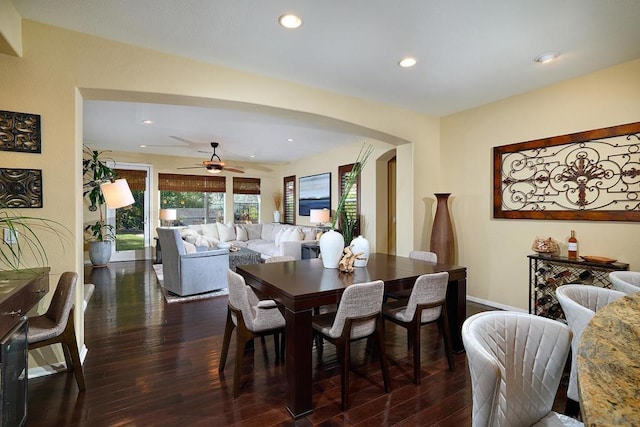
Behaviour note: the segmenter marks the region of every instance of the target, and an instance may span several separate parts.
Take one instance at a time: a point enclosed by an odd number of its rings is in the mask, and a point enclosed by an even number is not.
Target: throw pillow
[[[262,224],[247,224],[243,227],[247,230],[248,236],[248,240],[256,240],[261,239]]]
[[[316,236],[316,232],[314,228],[304,227],[302,230],[304,235],[304,239],[302,240],[309,241],[315,240]]]
[[[206,236],[207,237],[219,239],[219,235],[218,230],[217,223],[211,223],[209,224],[205,224],[201,225],[202,229],[202,235]]]
[[[274,241],[275,242],[275,246],[279,248],[280,244],[282,237],[286,231],[285,229],[281,229],[276,233]]]
[[[196,245],[193,244],[186,241],[183,241],[184,247],[187,254],[189,254],[197,252]]]
[[[224,224],[222,223],[216,223],[218,230],[219,240],[225,242],[236,240],[235,229],[233,223]]]
[[[249,240],[248,233],[247,229],[242,225],[237,225],[236,228],[236,240],[241,241],[245,241]]]

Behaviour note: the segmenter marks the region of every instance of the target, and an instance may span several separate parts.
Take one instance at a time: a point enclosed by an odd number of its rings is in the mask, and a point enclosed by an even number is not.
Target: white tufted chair
[[[246,285],[243,276],[227,269],[229,297],[227,318],[219,366],[219,373],[223,374],[232,333],[236,327],[236,348],[233,389],[233,398],[238,397],[242,371],[241,366],[246,344],[254,338],[273,334],[276,351],[276,361],[283,356],[283,346],[281,346],[280,335],[284,338],[285,321],[277,306],[276,302],[272,300],[259,300],[251,287]]]
[[[551,319],[523,313],[502,311],[481,312],[468,318],[463,324],[462,335],[469,365],[472,383],[473,405],[472,423],[474,427],[566,426],[583,426],[579,421],[551,411],[570,347],[571,330],[562,323]]]
[[[451,346],[451,341],[445,300],[449,274],[445,272],[426,274],[418,277],[412,289],[409,299],[397,301],[383,305],[383,317],[388,320],[402,327],[407,329],[409,345],[413,347],[414,383],[420,385],[420,369],[421,337],[420,330],[421,326],[433,322],[437,322],[439,330],[443,338],[450,371],[455,371],[455,366]]]
[[[428,262],[433,264],[437,264],[437,254],[433,252],[413,250],[409,254],[410,259]],[[392,298],[396,300],[401,300],[409,298],[412,290],[410,289],[405,289],[397,291],[386,293],[385,296],[385,303],[388,298]]]
[[[625,293],[609,289],[577,284],[568,284],[556,288],[556,296],[564,312],[568,325],[572,329],[573,336],[571,344],[572,350],[572,356],[570,378],[567,393],[567,397],[578,403],[579,401],[577,382],[577,366],[576,359],[578,343],[586,326],[597,311],[609,303],[625,295]]]
[[[609,278],[612,285],[614,289],[623,292],[627,294],[632,294],[640,291],[640,272],[630,271],[615,271],[609,273]]]
[[[381,310],[384,288],[384,283],[379,280],[371,282],[349,285],[342,294],[338,308],[336,312],[323,314],[313,317],[312,326],[317,333],[336,346],[338,358],[342,366],[341,385],[341,404],[343,410],[347,410],[349,405],[350,342],[354,340],[374,336],[377,344],[377,349],[384,381],[385,392],[389,392],[391,387],[384,346],[384,338],[382,332],[382,325]]]

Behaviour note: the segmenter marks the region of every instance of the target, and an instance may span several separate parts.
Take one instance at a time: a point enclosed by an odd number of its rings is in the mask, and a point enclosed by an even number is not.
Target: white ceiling
[[[296,82],[347,95],[368,99],[438,116],[454,113],[640,57],[640,0],[404,0],[400,1],[378,0],[179,0],[12,0],[17,10],[25,18],[156,50]],[[261,160],[285,161],[322,151],[329,147],[362,139],[360,132],[336,132],[263,113],[199,109],[158,105],[89,101],[85,108],[85,140],[98,142],[101,147],[138,152],[137,144],[183,145],[179,148],[147,149],[172,155],[194,151],[171,135],[200,144],[190,148],[207,150],[209,141],[217,139],[233,159],[233,152],[254,153]],[[299,30],[286,30],[277,25],[277,17],[286,12],[296,12],[304,21]],[[560,52],[559,60],[544,65],[533,62],[535,55],[550,51]],[[399,69],[396,62],[405,55],[415,56],[419,62],[413,69]],[[149,117],[156,122],[151,126],[141,127],[140,120]]]

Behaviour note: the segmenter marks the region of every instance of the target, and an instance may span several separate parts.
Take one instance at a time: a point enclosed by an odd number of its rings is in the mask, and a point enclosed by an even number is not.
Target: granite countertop
[[[579,343],[577,356],[578,382],[582,415],[585,426],[626,425],[640,425],[640,293],[623,297],[607,305],[597,312],[585,329]]]

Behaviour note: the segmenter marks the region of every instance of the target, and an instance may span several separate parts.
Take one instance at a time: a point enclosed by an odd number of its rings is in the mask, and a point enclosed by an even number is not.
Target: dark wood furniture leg
[[[312,342],[312,310],[308,309],[295,312],[286,307],[285,312],[286,329],[285,338],[285,366],[287,385],[286,405],[288,410],[295,419],[309,414],[313,411],[312,402],[312,354],[311,350]]]
[[[466,318],[466,278],[459,278],[461,279],[449,281],[446,299],[449,326],[452,348],[455,353],[460,353],[464,352],[464,347],[461,334],[462,325]]]

